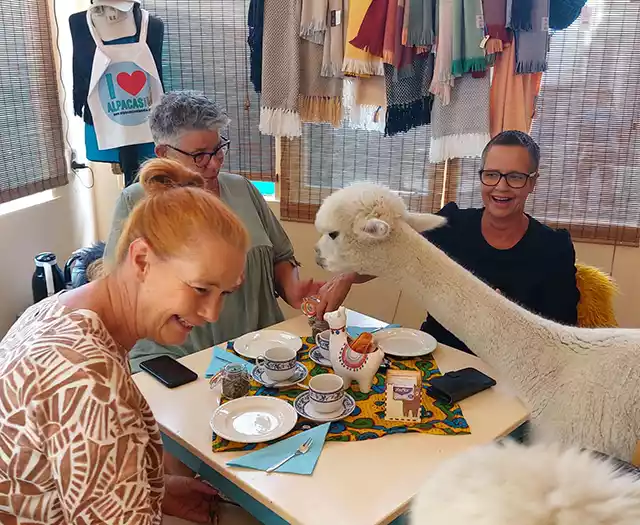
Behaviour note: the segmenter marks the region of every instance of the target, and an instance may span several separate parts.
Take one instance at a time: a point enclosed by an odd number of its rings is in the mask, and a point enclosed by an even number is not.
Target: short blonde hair
[[[182,254],[186,249],[201,241],[203,236],[212,235],[224,241],[232,247],[246,252],[249,245],[249,236],[247,230],[235,214],[213,193],[205,189],[202,177],[175,161],[165,158],[148,160],[140,169],[139,178],[146,195],[136,206],[128,218],[117,245],[116,254],[116,265],[121,264],[126,257],[130,245],[135,239],[142,238],[148,243],[155,254],[161,258],[168,258]]]

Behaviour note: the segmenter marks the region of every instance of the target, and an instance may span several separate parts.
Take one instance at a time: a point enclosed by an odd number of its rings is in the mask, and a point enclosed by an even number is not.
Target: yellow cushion
[[[578,326],[590,328],[611,327],[618,327],[613,306],[613,299],[618,289],[612,278],[597,268],[576,262],[576,282],[580,295],[577,311],[578,317]]]

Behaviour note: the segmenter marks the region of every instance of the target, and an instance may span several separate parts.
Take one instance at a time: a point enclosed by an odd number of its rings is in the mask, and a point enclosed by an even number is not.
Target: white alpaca
[[[330,359],[334,372],[343,379],[345,389],[349,388],[353,380],[357,381],[361,392],[366,394],[370,391],[373,379],[384,358],[384,352],[379,348],[368,354],[359,353],[352,349],[349,344],[346,331],[347,318],[345,308],[341,306],[337,311],[325,313],[324,317],[330,327]]]
[[[541,318],[520,307],[494,291],[417,233],[441,226],[446,220],[435,215],[409,213],[401,199],[387,189],[369,184],[359,184],[336,192],[325,200],[316,217],[316,227],[323,234],[317,246],[318,263],[330,271],[359,273],[387,277],[415,294],[429,313],[519,389],[519,393],[530,405],[536,428],[545,435],[568,445],[579,445],[629,460],[640,437],[640,330],[610,329],[584,329],[564,326]]]
[[[427,481],[414,500],[409,516],[411,525],[447,524],[452,525],[637,525],[640,521],[640,481],[635,476],[618,471],[612,464],[593,457],[590,453],[573,449],[562,451],[558,446],[541,446],[525,447],[511,442],[504,445],[494,444],[469,450],[437,465],[427,476]]]

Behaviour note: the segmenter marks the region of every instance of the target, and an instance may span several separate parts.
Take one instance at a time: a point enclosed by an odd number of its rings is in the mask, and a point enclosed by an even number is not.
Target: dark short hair
[[[486,145],[482,153],[482,166],[484,167],[486,157],[490,149],[495,145],[506,146],[520,146],[526,149],[529,153],[531,169],[531,173],[538,171],[540,162],[540,149],[538,145],[531,136],[521,131],[515,130],[506,130],[493,137]]]

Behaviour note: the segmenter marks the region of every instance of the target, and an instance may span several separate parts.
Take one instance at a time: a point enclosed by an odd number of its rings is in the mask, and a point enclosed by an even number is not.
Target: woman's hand
[[[315,281],[312,279],[300,280],[302,279],[297,279],[292,281],[291,285],[286,292],[286,300],[293,308],[300,309],[303,300],[307,297],[318,295],[325,284],[324,282]]]
[[[320,319],[324,319],[324,313],[337,310],[344,302],[350,290],[356,279],[356,274],[351,273],[338,275],[323,285],[319,292],[320,301],[316,308],[316,316]]]
[[[165,475],[165,493],[162,505],[162,509],[165,514],[177,517],[194,522],[205,524],[212,523],[212,517],[216,507],[218,496],[218,491],[206,484],[196,479],[187,477],[170,475]]]

